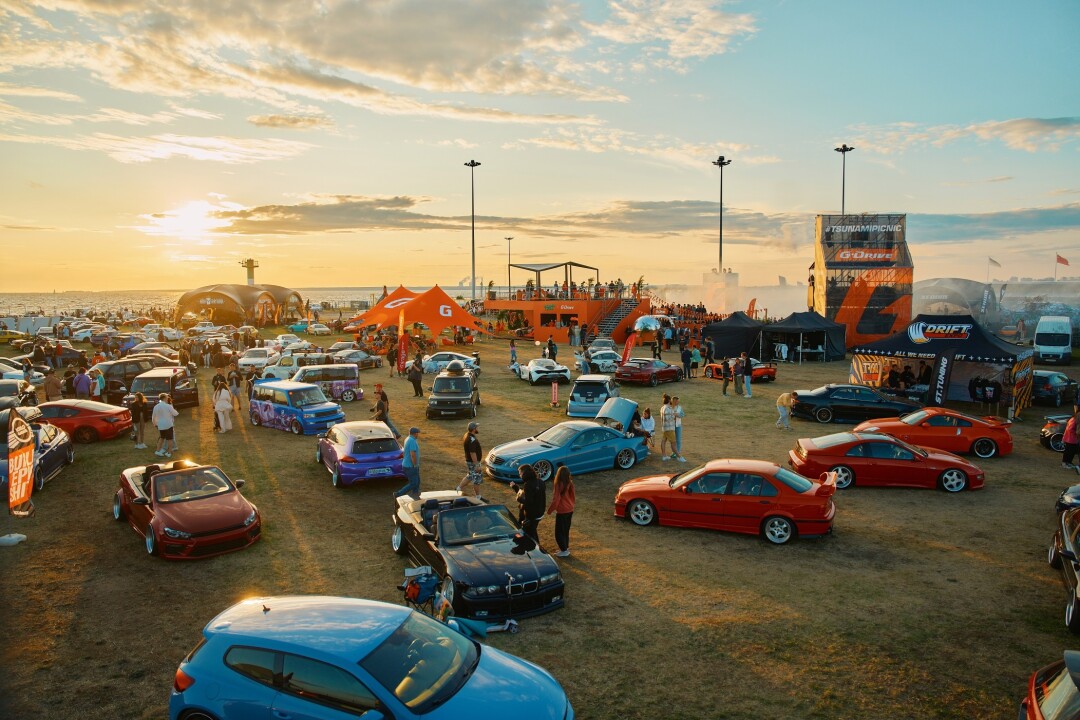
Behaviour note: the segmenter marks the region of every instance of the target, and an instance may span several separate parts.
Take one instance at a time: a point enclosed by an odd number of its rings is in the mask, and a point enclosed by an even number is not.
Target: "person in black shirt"
[[[914,384],[916,379],[910,365],[905,365],[903,371],[900,376],[901,387],[906,389]]]
[[[537,476],[531,465],[526,465],[519,466],[519,473],[522,483],[511,483],[511,489],[517,491],[517,499],[521,508],[520,517],[523,532],[538,544],[538,524],[543,517],[547,506],[545,485]]]
[[[474,496],[480,497],[480,486],[482,482],[482,471],[481,467],[482,449],[477,436],[479,427],[478,423],[474,421],[469,423],[466,433],[463,437],[463,446],[467,471],[456,489],[464,495],[466,494],[470,485]]]
[[[925,385],[929,385],[932,374],[932,368],[924,361],[920,361],[919,367],[918,378],[917,377],[918,384]]]

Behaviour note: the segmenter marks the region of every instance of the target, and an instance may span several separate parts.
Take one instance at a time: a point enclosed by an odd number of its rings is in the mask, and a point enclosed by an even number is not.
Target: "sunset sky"
[[[916,279],[949,276],[985,279],[988,255],[1001,263],[992,276],[1052,277],[1057,252],[1072,261],[1059,275],[1080,276],[1080,4],[1072,0],[883,3],[860,0],[721,2],[702,0],[355,0],[0,0],[0,249],[5,259],[0,292],[172,288],[243,281],[242,258],[259,259],[258,280],[297,287],[456,284],[470,275],[470,169],[463,164],[475,158],[477,276],[505,285],[508,235],[514,262],[575,261],[601,267],[604,277],[695,284],[717,263],[719,172],[710,162],[724,154],[724,264],[741,273],[743,285],[806,279],[815,215],[841,210],[841,156],[832,149],[847,142],[846,211],[906,213]]]

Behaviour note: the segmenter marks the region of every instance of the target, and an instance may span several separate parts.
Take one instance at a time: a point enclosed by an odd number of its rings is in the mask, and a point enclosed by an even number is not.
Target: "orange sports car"
[[[752,369],[752,383],[767,382],[772,382],[776,380],[776,363],[764,363],[754,358],[750,358]],[[711,363],[704,366],[703,374],[707,378],[713,378],[719,380],[723,379],[722,363]],[[734,366],[734,360],[731,360],[730,366]]]
[[[1011,454],[1013,447],[1013,440],[1009,429],[1010,421],[992,416],[977,417],[941,407],[927,407],[898,417],[882,418],[865,421],[854,428],[853,433],[884,433],[913,444],[947,451],[955,454],[970,453],[984,459]]]

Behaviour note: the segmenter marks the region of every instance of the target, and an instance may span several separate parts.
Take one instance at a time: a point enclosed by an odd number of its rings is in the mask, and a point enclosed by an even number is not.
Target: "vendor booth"
[[[906,329],[882,340],[852,348],[851,383],[888,389],[890,371],[895,369],[899,375],[908,365],[917,378],[922,373],[924,382],[904,383],[901,389],[905,394],[923,396],[929,404],[941,405],[946,400],[986,403],[1008,407],[1010,415],[1031,404],[1033,358],[1033,349],[1010,343],[990,334],[969,315],[918,315]],[[929,369],[919,373],[920,365]]]
[[[829,320],[813,312],[793,313],[783,320],[764,326],[763,331],[767,339],[775,347],[782,343],[788,347],[789,353],[784,359],[791,359],[801,363],[803,359],[821,361],[842,360],[845,356],[845,341],[846,329],[844,325]],[[782,355],[774,351],[772,356],[778,359]]]
[[[736,357],[744,352],[751,356],[765,355],[760,350],[762,329],[766,326],[753,319],[741,310],[733,313],[722,321],[708,324],[702,328],[703,339],[712,339],[714,346],[714,356],[718,358],[729,357]],[[764,361],[768,361],[768,357],[760,357]]]

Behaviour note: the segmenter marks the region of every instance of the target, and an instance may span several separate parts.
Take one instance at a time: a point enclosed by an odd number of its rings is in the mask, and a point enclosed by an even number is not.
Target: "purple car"
[[[387,478],[405,478],[402,466],[404,451],[385,423],[377,421],[354,421],[336,424],[319,437],[317,442],[316,461],[324,465],[332,474],[332,482],[335,487],[349,486],[357,482]]]

